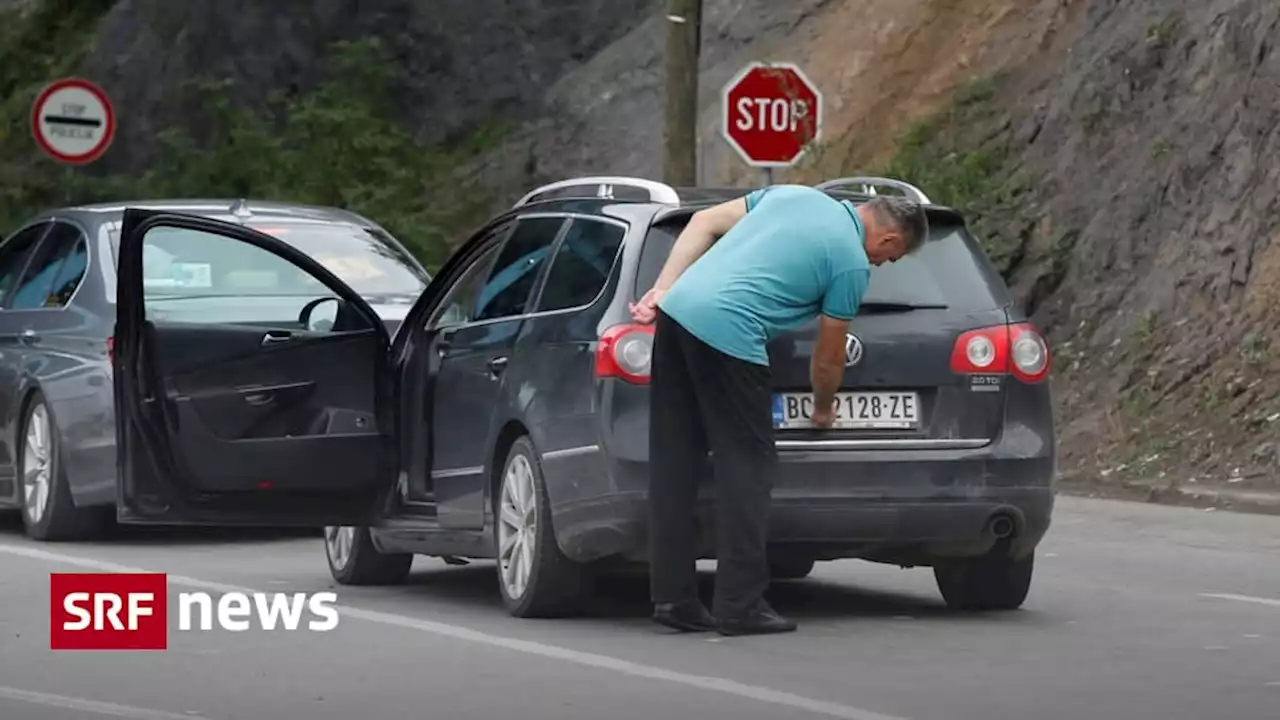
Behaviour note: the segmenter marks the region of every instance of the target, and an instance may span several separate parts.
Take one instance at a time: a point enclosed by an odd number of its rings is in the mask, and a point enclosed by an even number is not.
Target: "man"
[[[655,286],[630,308],[637,323],[657,323],[651,370],[650,507],[651,590],[656,622],[682,631],[717,630],[727,636],[795,631],[797,625],[775,613],[763,597],[771,577],[766,556],[767,520],[777,459],[772,424],[771,381],[766,343],[819,317],[819,333],[811,365],[815,427],[830,427],[834,417],[834,399],[844,372],[846,334],[867,286],[871,266],[891,262],[917,249],[928,235],[924,209],[902,198],[878,197],[858,206],[809,187],[785,185],[766,188],[694,214],[676,242]],[[712,616],[697,597],[694,516],[699,472],[708,451],[713,451],[717,491],[717,573]]]

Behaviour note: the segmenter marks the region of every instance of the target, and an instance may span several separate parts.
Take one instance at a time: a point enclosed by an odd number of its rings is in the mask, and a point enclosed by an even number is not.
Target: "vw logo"
[[[850,332],[846,336],[845,348],[846,360],[846,367],[850,367],[856,365],[861,361],[863,354],[863,344],[861,340]]]

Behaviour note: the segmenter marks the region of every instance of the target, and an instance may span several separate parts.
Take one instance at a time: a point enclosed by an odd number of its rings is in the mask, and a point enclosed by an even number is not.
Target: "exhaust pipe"
[[[991,519],[988,524],[988,533],[996,539],[1003,539],[1012,535],[1016,526],[1014,521],[1007,513],[997,513]]]

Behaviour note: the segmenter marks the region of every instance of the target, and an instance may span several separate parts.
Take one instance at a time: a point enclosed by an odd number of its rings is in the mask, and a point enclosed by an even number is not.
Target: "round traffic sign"
[[[792,165],[801,159],[811,144],[821,140],[822,94],[797,65],[786,63],[752,63],[737,74],[723,89],[722,133],[726,140],[749,165],[757,167],[784,167]]]
[[[54,159],[65,164],[80,165],[90,163],[102,156],[114,138],[115,130],[114,111],[106,94],[96,85],[81,78],[66,78],[54,82],[43,89],[33,105],[31,119],[33,136],[42,150]]]

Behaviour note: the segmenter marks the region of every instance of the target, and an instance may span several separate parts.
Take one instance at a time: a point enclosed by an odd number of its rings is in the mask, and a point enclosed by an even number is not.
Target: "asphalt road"
[[[171,572],[171,590],[332,591],[318,537],[129,531],[96,544],[33,544],[10,522],[0,527],[0,718],[7,720],[183,719],[308,720],[658,718],[729,719],[833,717],[855,720],[981,720],[1030,717],[1039,720],[1274,720],[1280,716],[1280,518],[1062,497],[1026,607],[1018,612],[976,617],[951,613],[941,604],[930,573],[851,562],[822,563],[809,580],[780,584],[771,592],[776,606],[802,623],[799,633],[781,637],[721,639],[713,635],[672,635],[648,622],[644,577],[609,579],[591,617],[562,621],[516,621],[501,609],[491,563],[458,568],[420,557],[409,585],[392,588],[337,588],[342,623],[329,632],[171,632],[168,652],[52,652],[49,644],[49,572],[150,570]]]

